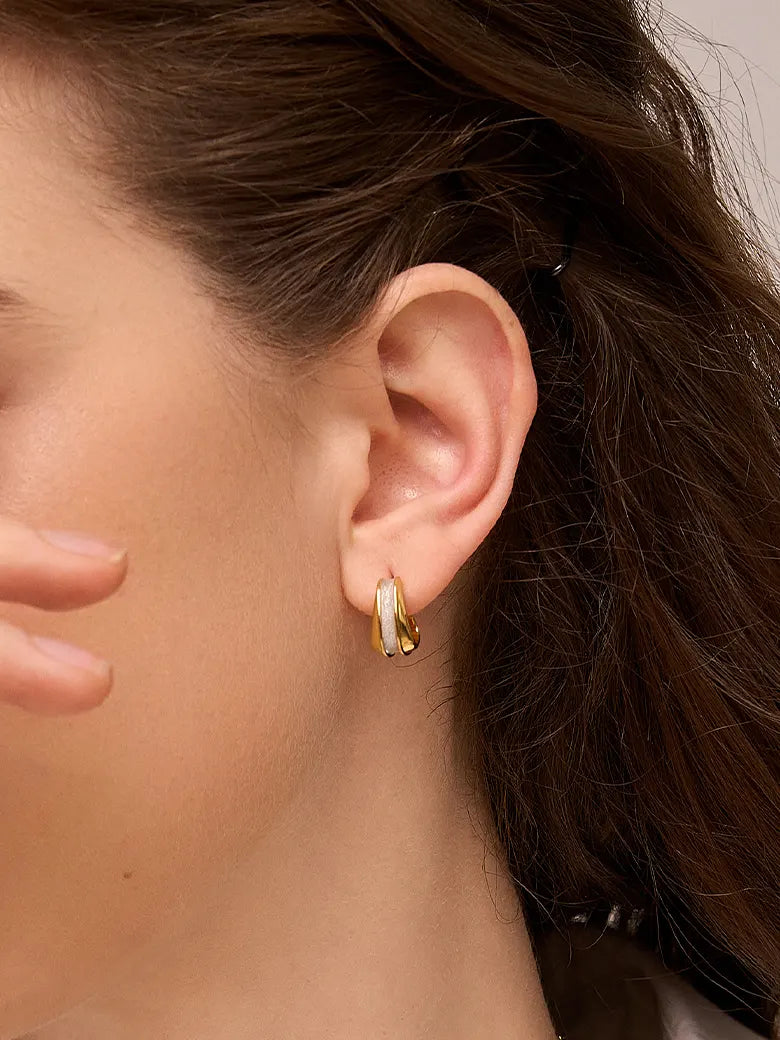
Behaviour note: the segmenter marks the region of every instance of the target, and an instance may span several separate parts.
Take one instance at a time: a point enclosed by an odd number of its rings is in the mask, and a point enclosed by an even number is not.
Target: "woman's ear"
[[[399,576],[403,582],[407,609],[414,614],[436,599],[494,526],[510,495],[522,447],[537,406],[537,389],[527,341],[518,319],[503,297],[475,273],[451,264],[426,264],[402,272],[388,287],[359,338],[361,351],[369,351],[369,368],[377,367],[384,406],[378,411],[373,393],[366,396],[364,445],[368,446],[365,468],[360,497],[349,505],[340,551],[344,594],[356,609],[371,615],[378,578]]]

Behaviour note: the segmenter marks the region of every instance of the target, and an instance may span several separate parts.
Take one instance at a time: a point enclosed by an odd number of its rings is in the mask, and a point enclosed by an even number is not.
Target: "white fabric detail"
[[[666,1040],[761,1040],[759,1034],[745,1027],[727,1015],[686,983],[674,977],[665,977],[652,980],[658,996]]]

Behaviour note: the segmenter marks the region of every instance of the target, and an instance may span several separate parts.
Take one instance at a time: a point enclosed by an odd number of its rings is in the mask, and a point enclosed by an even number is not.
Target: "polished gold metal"
[[[420,638],[419,629],[413,616],[406,612],[402,583],[400,578],[396,577],[394,581],[394,615],[396,619],[396,629],[398,642],[403,653],[408,656],[419,644]]]
[[[408,655],[420,644],[420,633],[414,617],[406,612],[402,581],[396,576],[393,580],[393,612],[398,646],[404,655]],[[371,646],[378,652],[387,657],[395,656],[387,650],[382,639],[380,618],[381,608],[381,587],[383,579],[379,579],[376,589],[371,634]]]
[[[377,583],[375,597],[371,631],[371,642],[372,648],[385,656],[389,656],[385,650],[381,638],[380,619],[381,601],[380,603],[381,591],[381,578]]]

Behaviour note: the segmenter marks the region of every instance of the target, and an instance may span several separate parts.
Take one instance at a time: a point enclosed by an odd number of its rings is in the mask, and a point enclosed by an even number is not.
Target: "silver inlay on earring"
[[[384,577],[381,581],[380,594],[380,625],[382,641],[388,655],[394,655],[398,650],[398,646],[394,607],[394,579]]]

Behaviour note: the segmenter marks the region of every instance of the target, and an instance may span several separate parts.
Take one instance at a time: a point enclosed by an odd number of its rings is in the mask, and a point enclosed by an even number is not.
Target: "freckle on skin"
[[[132,871],[126,871],[124,872],[123,873],[123,877],[124,879],[128,879],[132,877]]]

